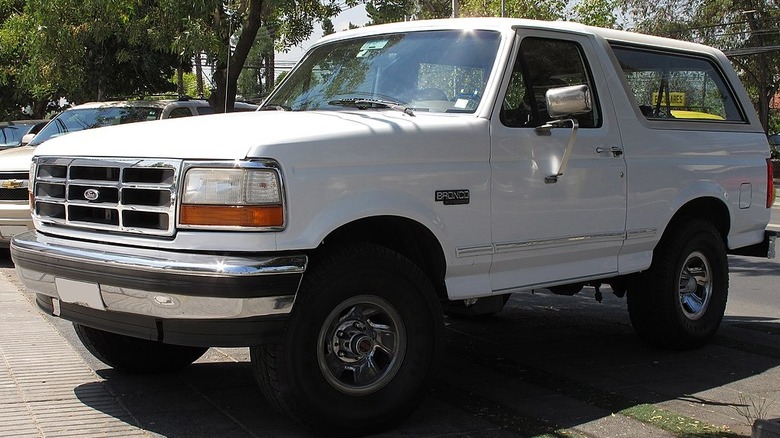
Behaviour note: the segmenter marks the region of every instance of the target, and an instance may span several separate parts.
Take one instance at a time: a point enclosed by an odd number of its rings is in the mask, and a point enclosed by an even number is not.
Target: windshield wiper
[[[258,111],[291,111],[291,109],[292,108],[279,105],[266,105],[261,107],[260,108],[259,106]]]
[[[383,108],[387,108],[402,112],[410,116],[415,116],[415,115],[412,109],[397,102],[385,100],[377,99],[353,98],[346,99],[332,100],[327,103],[330,105],[334,105],[357,108],[362,110],[364,109],[381,107]]]

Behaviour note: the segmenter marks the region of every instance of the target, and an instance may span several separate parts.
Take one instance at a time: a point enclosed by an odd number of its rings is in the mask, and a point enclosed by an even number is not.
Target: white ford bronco
[[[728,253],[768,257],[774,252],[774,238],[765,230],[774,198],[768,143],[746,93],[727,59],[718,50],[695,44],[573,24],[482,18],[390,24],[329,35],[316,44],[256,112],[161,121],[81,132],[48,141],[37,149],[31,170],[31,206],[36,230],[15,236],[11,249],[18,275],[46,312],[72,321],[86,348],[109,366],[132,372],[171,370],[191,364],[210,346],[249,346],[257,382],[273,404],[318,432],[357,434],[385,428],[405,417],[419,402],[438,365],[445,314],[462,317],[497,313],[511,292],[540,288],[573,295],[586,285],[608,284],[615,295],[627,295],[628,312],[638,336],[654,345],[679,349],[699,347],[714,337],[728,300]]]

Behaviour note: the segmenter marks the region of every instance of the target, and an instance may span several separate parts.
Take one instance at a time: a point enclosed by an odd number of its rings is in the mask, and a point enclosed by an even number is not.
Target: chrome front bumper
[[[256,256],[185,253],[111,245],[57,238],[32,231],[15,236],[11,244],[11,253],[19,278],[27,288],[38,294],[39,304],[43,296],[51,298],[52,313],[59,317],[62,305],[78,306],[94,310],[109,320],[112,313],[171,320],[229,320],[285,315],[290,312],[307,263],[306,255]],[[95,292],[91,298],[86,298],[91,289]]]

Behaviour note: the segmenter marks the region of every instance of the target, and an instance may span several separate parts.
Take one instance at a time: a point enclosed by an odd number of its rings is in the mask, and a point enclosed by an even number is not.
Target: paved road
[[[780,231],[780,197],[778,200],[773,206],[771,212],[770,223],[768,228],[776,231]],[[778,185],[776,190],[780,191],[780,185]]]
[[[682,427],[700,437],[749,436],[753,417],[780,418],[780,301],[777,297],[780,261],[732,257],[731,297],[723,325],[713,344],[692,352],[661,351],[644,346],[633,334],[625,308],[625,301],[606,292],[602,303],[595,301],[592,287],[573,297],[554,296],[544,291],[515,294],[502,314],[480,322],[448,320],[446,361],[431,394],[413,416],[381,437],[427,436],[490,437],[536,436],[643,437],[679,436]],[[63,425],[79,422],[69,409],[100,426],[83,435],[194,437],[227,436],[236,437],[311,436],[271,409],[255,386],[246,349],[214,349],[182,373],[153,376],[130,376],[114,372],[86,353],[65,321],[40,316],[19,288],[9,260],[1,257],[3,302],[14,302],[16,313],[27,313],[24,327],[13,333],[15,350],[8,348],[10,330],[0,333],[0,371],[7,368],[13,384],[49,388],[49,381],[71,369],[79,370],[78,380],[62,380],[63,392],[31,400],[28,396],[0,397],[0,436],[20,436],[26,413],[36,422],[29,436],[65,436]],[[19,377],[32,366],[37,371],[27,381]],[[11,386],[0,375],[0,395]],[[36,400],[40,409],[63,405],[38,414]],[[17,423],[7,423],[15,414]]]

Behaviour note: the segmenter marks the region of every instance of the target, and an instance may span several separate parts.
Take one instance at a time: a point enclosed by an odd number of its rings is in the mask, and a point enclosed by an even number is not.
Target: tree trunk
[[[230,50],[230,35],[226,40],[229,60],[219,62],[213,77],[217,88],[210,98],[210,102],[215,112],[231,112],[234,107],[238,78],[248,56],[261,24],[261,16],[260,12],[263,5],[263,0],[250,0],[246,19],[242,25],[237,44],[231,55]]]
[[[183,65],[180,64],[177,68],[177,94],[179,98],[183,97],[185,94]]]
[[[204,97],[203,73],[201,62],[202,64],[202,54],[198,53],[195,67],[196,69],[196,79],[197,95],[199,99],[203,99]]]

